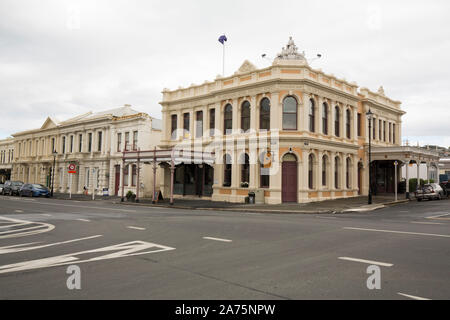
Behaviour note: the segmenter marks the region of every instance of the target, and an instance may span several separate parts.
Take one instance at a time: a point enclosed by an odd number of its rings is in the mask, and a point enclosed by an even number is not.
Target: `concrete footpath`
[[[355,212],[368,212],[389,206],[407,202],[410,200],[404,199],[404,195],[397,201],[390,195],[373,196],[373,203],[370,205],[367,204],[368,200],[367,196],[356,197],[352,198],[331,200],[301,204],[295,203],[288,203],[272,205],[266,204],[250,204],[219,202],[214,202],[209,200],[197,199],[175,199],[172,206],[167,200],[153,204],[151,199],[140,199],[140,203],[130,202],[117,200],[113,202],[117,204],[160,207],[173,208],[191,210],[211,210],[244,212],[267,213],[298,214],[337,214]]]

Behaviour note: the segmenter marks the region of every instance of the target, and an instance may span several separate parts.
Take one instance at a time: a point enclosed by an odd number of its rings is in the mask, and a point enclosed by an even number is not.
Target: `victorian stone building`
[[[126,150],[151,149],[159,143],[161,136],[161,121],[150,117],[146,114],[133,110],[129,104],[118,108],[96,113],[91,112],[60,122],[49,117],[39,129],[30,130],[14,134],[14,160],[11,179],[22,181],[26,183],[38,183],[51,187],[53,164],[55,160],[54,192],[71,193],[95,192],[100,195],[107,190],[109,195],[119,195],[123,180],[125,192],[130,190],[136,193],[137,169],[136,164],[132,163],[122,166],[122,152]],[[141,163],[140,168],[141,183],[141,194],[145,196],[151,193],[152,177],[149,166]],[[70,164],[75,166],[76,174],[68,174]]]
[[[14,140],[11,138],[8,138],[0,140],[0,183],[4,183],[5,181],[10,179],[11,175],[12,167],[14,156]]]
[[[163,91],[162,109],[163,119],[163,133],[160,147],[165,149],[176,148],[197,150],[201,152],[214,152],[216,162],[212,165],[201,161],[201,157],[195,161],[186,161],[177,164],[174,179],[174,193],[183,196],[192,195],[233,202],[243,202],[250,190],[262,195],[264,203],[306,202],[349,197],[368,194],[369,185],[368,154],[369,125],[366,113],[370,110],[373,114],[371,125],[371,140],[373,148],[372,179],[377,192],[391,192],[394,186],[393,173],[395,160],[400,161],[399,166],[409,163],[411,152],[402,154],[401,139],[402,110],[400,102],[386,96],[382,87],[375,92],[311,67],[290,38],[287,45],[275,59],[270,67],[259,69],[246,60],[235,74],[185,88]],[[162,170],[161,188],[165,194],[169,193],[170,172],[167,167]],[[428,162],[437,161],[435,156],[414,154],[415,158]]]

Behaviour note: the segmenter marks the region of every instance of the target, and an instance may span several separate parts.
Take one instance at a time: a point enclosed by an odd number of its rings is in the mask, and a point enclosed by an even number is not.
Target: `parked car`
[[[444,189],[438,184],[436,183],[432,183],[430,184],[426,184],[422,186],[417,189],[415,194],[417,199],[417,201],[421,201],[424,199],[434,199],[441,200],[445,195]]]
[[[444,193],[446,197],[450,197],[450,183],[448,182],[444,183],[441,183],[440,185],[444,191]]]
[[[47,187],[44,186],[39,184],[24,184],[21,188],[18,195],[23,196],[38,197],[43,196],[48,197],[50,196],[50,192]]]
[[[13,195],[18,195],[19,193],[19,191],[23,184],[23,182],[19,181],[13,181],[7,180],[4,185],[2,192],[3,196],[7,194],[12,196]]]
[[[3,190],[4,184],[0,184],[0,194],[2,194]]]

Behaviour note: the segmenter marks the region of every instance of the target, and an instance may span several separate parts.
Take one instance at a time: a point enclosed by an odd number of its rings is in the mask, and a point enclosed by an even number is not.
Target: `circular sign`
[[[76,169],[76,165],[74,164],[69,164],[68,170],[69,168],[70,171],[74,171]]]

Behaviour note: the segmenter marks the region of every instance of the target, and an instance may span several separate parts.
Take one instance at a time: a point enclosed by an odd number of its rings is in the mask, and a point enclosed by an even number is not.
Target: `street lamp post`
[[[368,199],[368,203],[369,205],[372,204],[372,191],[371,164],[371,142],[372,124],[373,114],[370,109],[369,110],[366,114],[368,120],[369,128],[369,136],[368,134],[369,140],[369,145],[368,154],[369,160],[368,164],[369,168],[369,180]]]
[[[54,150],[53,153],[52,152],[54,158],[52,172],[52,176],[51,193],[51,197],[53,197],[54,191],[54,177],[56,161],[56,156],[59,154],[55,151],[57,150]]]

